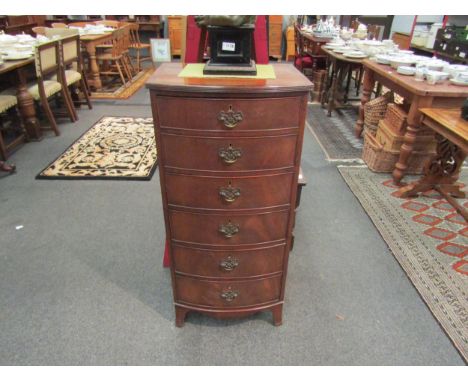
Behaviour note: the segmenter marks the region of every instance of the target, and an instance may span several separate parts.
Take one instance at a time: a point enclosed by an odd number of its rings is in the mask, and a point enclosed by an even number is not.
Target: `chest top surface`
[[[182,78],[177,76],[183,67],[181,63],[166,63],[161,65],[146,83],[146,87],[157,92],[169,92],[206,93],[235,93],[250,94],[306,92],[312,89],[312,83],[291,64],[272,64],[277,78],[273,79],[232,78]]]

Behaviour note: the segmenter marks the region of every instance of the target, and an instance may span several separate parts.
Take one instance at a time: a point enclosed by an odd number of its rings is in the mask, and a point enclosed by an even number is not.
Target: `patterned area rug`
[[[103,117],[76,141],[59,157],[37,176],[38,179],[112,179],[135,180],[150,180],[157,165],[157,153],[152,118],[114,117]]]
[[[115,78],[111,81],[103,84],[103,89],[99,92],[92,92],[91,97],[93,99],[128,99],[134,94],[146,83],[147,79],[151,76],[154,71],[154,68],[149,68],[140,72],[132,79],[130,83],[126,85],[122,85],[121,81],[117,78]]]
[[[322,108],[320,104],[308,104],[307,126],[316,138],[323,150],[328,161],[353,162],[363,163],[361,159],[363,144],[363,140],[354,137],[354,126],[358,116],[357,109],[353,108],[340,109],[333,112],[331,117],[327,117],[327,110]]]
[[[338,170],[371,219],[396,258],[438,321],[444,329],[464,358],[468,362],[468,225],[449,203],[435,191],[430,191],[417,198],[401,199],[394,196],[395,188],[389,174],[374,174],[364,166],[350,167],[340,166]],[[460,180],[468,183],[468,174],[465,170]],[[468,199],[458,201],[468,208]]]

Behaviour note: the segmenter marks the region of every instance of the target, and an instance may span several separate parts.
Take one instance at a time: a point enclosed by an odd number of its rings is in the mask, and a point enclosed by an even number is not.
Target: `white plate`
[[[455,79],[451,78],[449,81],[453,84],[459,86],[468,86],[468,82],[460,81],[459,81]]]
[[[4,60],[6,61],[11,60],[19,60],[26,59],[32,57],[32,54],[30,53],[27,54],[23,53],[17,53],[19,54],[11,55],[4,56]]]
[[[344,55],[343,56],[350,58],[364,58],[369,56],[363,53],[357,54],[358,53],[346,52],[342,54]]]

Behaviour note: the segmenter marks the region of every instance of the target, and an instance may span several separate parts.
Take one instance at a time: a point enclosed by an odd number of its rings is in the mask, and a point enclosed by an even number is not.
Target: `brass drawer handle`
[[[226,238],[230,238],[239,232],[239,227],[237,224],[233,224],[230,220],[227,224],[221,224],[219,227],[218,231],[224,235],[225,237]]]
[[[239,196],[240,198],[241,193],[239,188],[232,187],[231,183],[229,181],[229,185],[226,187],[221,187],[219,190],[219,195],[227,202],[231,203],[235,201]]]
[[[229,272],[234,270],[239,264],[238,260],[235,258],[230,257],[232,256],[228,256],[228,258],[220,262],[219,266],[222,269]]]
[[[220,296],[225,300],[228,302],[231,302],[239,296],[239,292],[237,291],[233,291],[230,286],[228,289],[222,292]]]
[[[218,120],[223,122],[224,126],[225,126],[230,129],[231,129],[235,128],[237,124],[243,120],[243,114],[241,111],[237,111],[237,112],[232,109],[232,105],[229,105],[229,108],[227,112],[223,111],[220,111],[218,115]]]
[[[235,148],[230,144],[228,148],[220,148],[218,152],[219,157],[227,164],[232,164],[236,162],[242,155],[242,150],[239,148]]]

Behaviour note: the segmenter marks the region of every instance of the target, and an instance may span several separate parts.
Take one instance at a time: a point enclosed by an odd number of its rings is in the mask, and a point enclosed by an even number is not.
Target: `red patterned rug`
[[[364,167],[342,167],[338,168],[344,179],[371,219],[394,255],[436,318],[447,333],[464,358],[468,361],[468,224],[442,196],[434,191],[429,191],[417,198],[400,199],[394,196],[395,190],[390,174],[376,174]],[[468,184],[468,172],[464,171],[460,179]],[[457,201],[468,209],[468,199]]]

